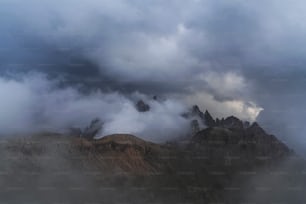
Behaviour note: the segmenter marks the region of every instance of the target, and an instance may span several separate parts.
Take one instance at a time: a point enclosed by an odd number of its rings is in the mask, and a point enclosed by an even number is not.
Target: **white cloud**
[[[246,81],[245,80],[242,76],[237,74],[238,73],[230,72],[223,73],[211,72],[206,72],[208,73],[204,73],[199,76],[199,79],[205,81],[210,89],[211,89],[217,94],[224,97],[236,97],[240,94],[246,91],[247,87]]]
[[[158,142],[182,135],[188,131],[189,122],[180,116],[186,110],[185,106],[176,101],[170,100],[159,102],[145,98],[151,104],[151,111],[146,113],[141,113],[137,111],[132,100],[120,94],[116,93],[106,94],[99,91],[93,92],[89,94],[82,94],[77,89],[68,87],[60,89],[56,87],[57,81],[50,81],[43,75],[37,74],[33,74],[21,78],[20,80],[7,80],[0,77],[0,105],[1,109],[0,113],[0,134],[12,134],[39,131],[64,131],[71,127],[78,127],[83,128],[89,124],[91,120],[97,117],[101,119],[105,123],[102,135],[120,133],[126,133],[135,134],[145,139]],[[137,93],[133,96],[144,97],[146,96]]]
[[[121,107],[120,106],[117,112],[111,116],[110,120],[106,122],[105,126],[105,130],[102,134],[123,133],[128,133],[138,135],[145,139],[156,141],[165,141],[172,137],[180,136],[188,134],[189,128],[189,121],[180,116],[186,111],[186,107],[176,101],[170,100],[162,102],[150,101],[151,108],[149,112],[140,113],[135,109],[134,104],[128,101]]]

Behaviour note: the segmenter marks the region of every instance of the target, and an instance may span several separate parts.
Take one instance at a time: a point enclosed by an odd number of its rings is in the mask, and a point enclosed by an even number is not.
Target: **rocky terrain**
[[[208,111],[204,113],[196,105],[182,117],[192,118],[192,135],[162,144],[157,144],[140,139],[136,136],[125,134],[119,134],[106,136],[99,139],[94,139],[94,135],[103,127],[99,120],[93,120],[89,127],[84,130],[74,131],[70,136],[53,133],[43,133],[29,136],[3,139],[0,145],[1,156],[0,175],[0,198],[7,203],[221,203],[243,203],[254,202],[259,203],[296,202],[305,201],[302,193],[303,187],[302,181],[306,175],[304,162],[291,150],[275,136],[267,134],[257,123],[250,124],[242,121],[233,116],[223,119],[214,119]]]

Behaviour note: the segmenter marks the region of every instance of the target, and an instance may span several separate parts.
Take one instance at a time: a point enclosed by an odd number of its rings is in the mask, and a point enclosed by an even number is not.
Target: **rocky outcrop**
[[[260,156],[265,156],[277,158],[291,154],[291,150],[283,143],[274,136],[266,133],[257,122],[251,124],[247,121],[243,121],[234,116],[230,116],[226,118],[219,119],[219,118],[214,119],[210,113],[206,110],[204,114],[197,105],[194,105],[189,113],[184,114],[185,118],[191,119],[191,139],[195,146],[199,145],[208,151],[209,150],[212,157],[216,152],[221,158],[224,156],[225,152],[235,154],[241,154],[248,159],[254,159]]]
[[[204,118],[205,124],[207,127],[212,127],[216,126],[216,122],[207,110],[206,110],[204,114]]]
[[[100,119],[96,118],[97,119],[92,120],[89,126],[85,128],[83,132],[82,132],[80,136],[83,138],[90,140],[94,139],[95,136],[99,133],[100,133],[103,127],[103,123]]]
[[[217,124],[216,125],[216,126],[221,127],[235,129],[242,129],[244,128],[243,123],[241,120],[233,116],[231,116],[224,119],[218,120]]]
[[[292,152],[286,145],[274,136],[267,134],[256,122],[246,129],[243,125],[242,121],[241,121],[234,117],[230,117],[224,120],[221,120],[220,124],[216,127],[207,128],[198,132],[192,137],[192,141],[196,144],[200,144],[207,149],[211,149],[212,152],[216,152],[221,151],[228,152],[232,154],[238,154],[242,157],[246,157],[249,159],[255,159],[258,157],[264,157],[279,158],[285,156],[289,156]]]
[[[196,124],[195,119],[197,122],[198,125],[199,123],[199,127],[214,127],[216,124],[216,122],[207,110],[206,110],[204,114],[197,105],[194,105],[188,113],[183,114],[183,118],[184,117],[188,119],[192,119],[192,123],[190,124],[194,125]],[[194,129],[193,126],[192,129]]]
[[[148,112],[150,110],[150,106],[143,101],[144,100],[139,100],[136,104],[136,109],[140,112]]]

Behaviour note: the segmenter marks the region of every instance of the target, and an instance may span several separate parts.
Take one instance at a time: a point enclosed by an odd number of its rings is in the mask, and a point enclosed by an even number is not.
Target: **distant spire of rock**
[[[195,104],[192,108],[192,113],[195,114],[200,114],[201,112],[198,106],[196,105]]]
[[[150,110],[150,106],[143,101],[144,100],[139,100],[136,104],[136,109],[140,112],[146,112]]]
[[[205,123],[208,127],[212,127],[216,126],[216,122],[207,110],[206,110],[204,114]]]
[[[89,140],[95,139],[93,138],[101,131],[103,126],[103,122],[98,118],[97,118],[93,120],[92,120],[89,126],[85,128],[86,129],[82,132],[81,137],[83,137]]]
[[[200,118],[203,124],[204,125],[208,127],[212,127],[216,126],[216,122],[207,110],[206,110],[204,114],[197,105],[194,105],[192,108],[191,112],[191,116],[196,116]]]

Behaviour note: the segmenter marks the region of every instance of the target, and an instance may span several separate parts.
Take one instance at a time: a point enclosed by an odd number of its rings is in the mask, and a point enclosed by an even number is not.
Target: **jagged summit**
[[[194,105],[189,113],[184,114],[185,117],[188,118],[195,118],[192,123],[195,124],[197,123],[200,124],[205,127],[212,127],[216,125],[216,122],[208,111],[207,109],[204,114],[200,109],[198,105]]]
[[[237,129],[242,129],[244,128],[243,123],[242,121],[234,116],[230,116],[225,119],[221,119],[223,120],[219,121],[219,125],[218,123],[217,126],[228,128]]]
[[[184,117],[189,118],[193,118],[192,123],[191,121],[192,130],[199,129],[197,128],[202,126],[202,129],[208,127],[220,127],[236,129],[241,129],[246,128],[250,126],[248,121],[243,122],[243,121],[234,116],[230,116],[224,119],[225,118],[220,119],[218,118],[214,119],[207,109],[203,114],[198,105],[194,105],[189,113],[185,114],[184,113]]]
[[[205,123],[208,127],[212,127],[216,126],[216,122],[208,111],[206,110],[204,114]]]
[[[287,146],[276,137],[272,135],[267,134],[261,126],[256,122],[255,122],[250,125],[250,122],[241,120],[234,116],[230,116],[226,118],[218,119],[214,120],[210,113],[206,110],[204,114],[204,121],[207,128],[203,128],[196,132],[194,127],[192,140],[195,144],[199,144],[204,145],[206,149],[213,149],[210,151],[217,152],[222,150],[216,150],[219,148],[225,151],[235,153],[239,152],[248,155],[248,157],[254,158],[257,156],[268,156],[273,158],[277,158],[281,156],[289,156],[292,152]],[[203,116],[203,114],[197,105],[192,108],[199,116]],[[195,126],[197,122],[193,121],[193,125]]]
[[[198,106],[199,105],[194,105],[192,108],[192,114],[199,114],[197,115],[203,114]]]

